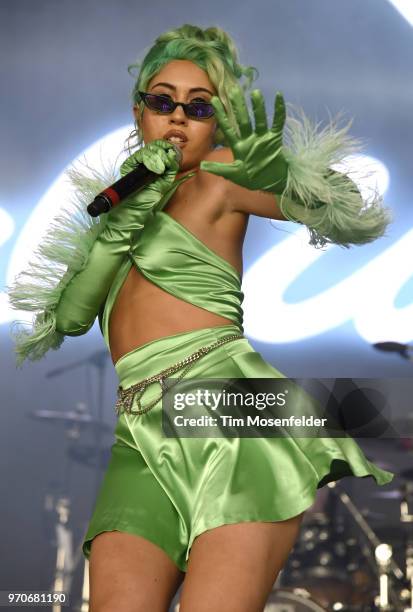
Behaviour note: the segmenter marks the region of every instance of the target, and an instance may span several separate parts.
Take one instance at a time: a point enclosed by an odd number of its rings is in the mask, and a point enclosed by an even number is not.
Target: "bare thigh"
[[[170,603],[185,575],[162,549],[148,540],[140,536],[118,531],[111,531],[99,534],[92,540],[89,564],[90,590],[90,612],[146,612],[150,610],[154,612],[167,612]]]
[[[225,525],[206,531],[195,539],[190,552],[188,567],[180,600],[180,612],[225,612],[262,612],[278,574],[284,565],[297,538],[304,513],[287,520],[276,522],[247,522]]]

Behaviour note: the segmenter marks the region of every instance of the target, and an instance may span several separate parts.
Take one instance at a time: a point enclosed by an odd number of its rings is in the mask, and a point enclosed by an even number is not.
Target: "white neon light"
[[[283,297],[288,288],[303,271],[332,248],[338,248],[330,244],[323,252],[307,245],[308,235],[306,229],[300,229],[297,233],[270,250],[249,268],[243,279],[243,290],[246,294],[244,302],[244,328],[246,334],[260,341],[270,343],[284,343],[297,341],[316,336],[349,321],[353,322],[360,336],[370,343],[387,340],[410,342],[413,338],[413,303],[403,308],[395,308],[394,304],[401,287],[412,277],[411,258],[411,249],[413,242],[413,229],[408,232],[394,244],[344,280],[315,296],[296,303],[286,303]]]
[[[285,302],[283,297],[291,284],[312,264],[332,248],[339,248],[329,245],[323,252],[308,245],[307,229],[302,228],[290,237],[271,249],[248,269],[243,279],[244,301],[244,327],[246,334],[262,342],[281,343],[291,342],[313,337],[349,321],[353,322],[359,334],[368,342],[392,339],[401,342],[409,342],[413,337],[413,329],[408,319],[413,320],[413,305],[400,309],[393,307],[400,288],[413,276],[410,263],[413,240],[412,230],[374,259],[341,282],[313,297],[294,304]],[[389,174],[386,167],[377,159],[364,156],[349,156],[343,164],[333,166],[338,170],[345,172],[354,180],[368,201],[375,191],[383,195],[389,184]]]
[[[72,162],[55,180],[39,202],[28,219],[18,238],[10,258],[6,278],[6,285],[10,285],[18,273],[25,268],[33,257],[33,253],[54,217],[63,206],[68,207],[70,201],[71,191],[65,172]],[[86,160],[89,165],[97,170],[110,161],[114,162],[118,156],[118,165],[127,157],[126,153],[119,154],[122,150],[126,139],[130,132],[130,126],[125,126],[98,140],[85,150],[75,159],[74,163]],[[16,311],[11,309],[5,292],[0,293],[0,324],[14,319],[28,322],[32,320],[33,314],[25,311]]]
[[[406,20],[413,26],[413,4],[412,0],[388,0]]]
[[[307,230],[300,228],[297,232],[271,249],[248,269],[243,279],[245,323],[245,331],[248,336],[264,342],[291,342],[314,336],[352,320],[359,334],[370,342],[390,339],[402,342],[410,342],[412,331],[407,322],[413,319],[413,306],[395,310],[394,303],[398,292],[411,275],[410,259],[413,229],[374,259],[341,282],[315,296],[294,304],[285,303],[283,297],[289,286],[313,263],[335,246],[322,251],[309,247]],[[43,197],[28,220],[20,235],[10,259],[7,275],[7,284],[11,284],[17,273],[24,268],[32,257],[32,253],[52,219],[63,205],[67,206],[70,195],[69,187],[63,171]],[[337,170],[346,171],[362,190],[385,192],[389,183],[389,173],[382,163],[372,158],[353,157],[346,160],[345,168],[336,166]],[[129,132],[129,128],[122,128],[95,143],[76,159],[82,160],[85,155],[89,164],[98,169],[101,163],[102,150],[106,149],[108,159],[114,159],[123,146],[124,141]],[[32,315],[25,312],[17,312],[10,309],[5,294],[0,294],[0,323],[17,319],[30,322]],[[372,173],[366,180],[366,166]],[[364,176],[360,183],[360,174]]]
[[[345,174],[355,182],[365,202],[369,203],[379,194],[383,195],[388,189],[390,182],[390,176],[386,166],[379,159],[366,155],[350,155],[340,163],[334,164],[330,167]]]
[[[14,232],[15,226],[14,220],[6,210],[0,207],[0,247],[11,237]]]

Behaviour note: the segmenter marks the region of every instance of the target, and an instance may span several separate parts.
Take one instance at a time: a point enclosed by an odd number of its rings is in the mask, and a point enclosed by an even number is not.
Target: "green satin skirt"
[[[165,437],[162,428],[162,404],[160,400],[148,413],[140,415],[121,413],[118,418],[110,459],[84,540],[82,549],[85,557],[89,558],[92,539],[99,533],[116,530],[142,536],[164,550],[181,571],[186,572],[190,549],[195,538],[206,530],[225,524],[249,521],[282,521],[302,513],[313,504],[319,487],[344,476],[373,477],[378,485],[388,484],[395,475],[376,466],[368,460],[356,442],[350,438],[323,438],[265,437],[247,438],[233,437],[199,438]],[[121,386],[127,388],[188,356],[199,348],[225,336],[240,332],[236,325],[224,325],[176,334],[147,343],[121,357],[115,365]],[[283,374],[269,364],[250,344],[245,337],[222,345],[200,358],[191,368],[186,376],[193,378],[284,378]],[[155,384],[145,390],[143,405],[159,396],[160,386]]]

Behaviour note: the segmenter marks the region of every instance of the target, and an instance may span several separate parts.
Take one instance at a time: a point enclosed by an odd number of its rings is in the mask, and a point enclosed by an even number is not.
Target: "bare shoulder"
[[[247,189],[229,180],[206,171],[199,170],[198,177],[200,187],[208,189],[218,189],[226,212],[235,212],[254,215],[279,220],[285,220],[278,204],[278,196],[267,192]],[[218,149],[214,149],[205,156],[205,161],[224,163],[231,163],[235,160],[232,151],[229,147],[223,147]]]

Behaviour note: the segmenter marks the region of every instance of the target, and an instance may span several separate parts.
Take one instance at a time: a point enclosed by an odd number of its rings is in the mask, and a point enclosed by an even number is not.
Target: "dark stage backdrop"
[[[277,0],[188,2],[183,0],[148,2],[135,1],[79,0],[18,0],[0,3],[2,108],[1,116],[0,273],[1,399],[0,432],[2,566],[0,570],[0,588],[48,588],[53,565],[53,513],[44,508],[49,496],[67,495],[71,502],[71,519],[78,543],[89,517],[102,472],[69,457],[68,446],[94,444],[92,433],[66,431],[63,425],[31,417],[38,410],[86,410],[109,425],[102,442],[107,451],[113,441],[116,376],[97,324],[85,337],[67,338],[59,351],[52,351],[41,361],[16,369],[9,327],[14,314],[8,309],[4,286],[10,283],[18,262],[28,255],[26,236],[36,239],[45,195],[71,163],[88,148],[117,131],[133,129],[130,97],[133,81],[126,66],[141,57],[158,34],[187,22],[203,26],[219,25],[230,33],[239,47],[241,63],[256,66],[260,75],[255,85],[263,91],[271,120],[275,91],[282,91],[287,102],[301,106],[311,119],[323,122],[343,110],[345,118],[354,118],[350,133],[366,141],[365,155],[376,168],[386,203],[394,209],[394,221],[386,236],[372,244],[347,250],[336,247],[317,253],[306,244],[306,235],[296,225],[251,216],[244,250],[245,332],[253,345],[271,363],[288,376],[380,378],[412,376],[412,362],[373,350],[372,343],[386,339],[409,343],[413,336],[413,283],[411,257],[413,240],[412,177],[413,24],[389,0]],[[75,364],[60,375],[49,376],[51,370]],[[400,415],[411,409],[400,403]]]

